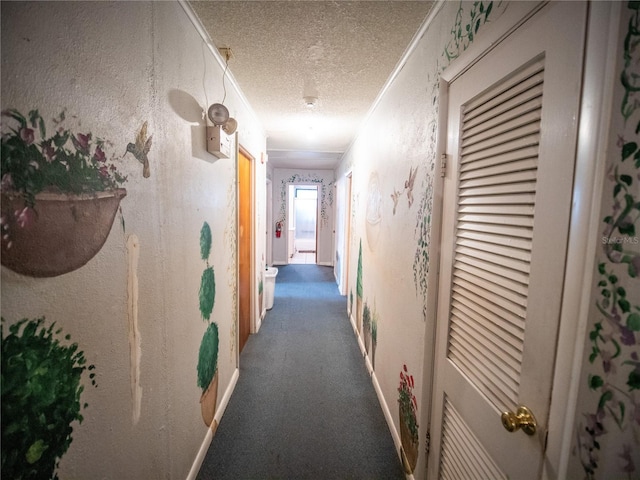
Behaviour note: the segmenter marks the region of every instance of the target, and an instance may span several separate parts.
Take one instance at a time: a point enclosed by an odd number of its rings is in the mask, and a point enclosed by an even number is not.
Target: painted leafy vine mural
[[[501,13],[497,11],[502,4],[502,1],[494,5],[494,1],[476,1],[472,3],[465,17],[465,10],[470,3],[460,1],[455,20],[450,32],[450,37],[441,55],[441,62],[437,63],[434,71],[429,77],[429,94],[432,101],[432,109],[427,120],[427,136],[430,148],[430,153],[427,162],[427,175],[422,184],[422,193],[419,204],[414,232],[417,243],[413,264],[413,275],[416,292],[421,295],[423,318],[426,322],[427,307],[426,302],[428,285],[430,232],[431,221],[433,206],[433,173],[435,169],[435,162],[438,119],[438,96],[440,75],[447,66],[471,45],[482,26]]]
[[[640,127],[640,75],[638,71],[640,56],[640,2],[627,2],[628,28],[623,45],[623,69],[619,77],[623,93],[620,111],[623,129],[619,134],[614,156],[607,170],[605,189],[610,188],[610,197],[605,199],[606,204],[596,282],[595,313],[589,333],[588,342],[589,353],[586,380],[588,388],[594,394],[595,404],[590,411],[583,412],[576,431],[577,451],[586,478],[637,478],[640,473],[639,455],[640,447],[640,288],[638,280],[640,276],[640,240],[638,233],[640,214],[640,149],[637,138]]]
[[[333,205],[333,181],[325,186],[324,179],[320,178],[315,174],[302,175],[300,174],[295,174],[287,178],[281,180],[280,200],[280,208],[277,221],[285,223],[286,219],[286,203],[287,185],[297,183],[304,183],[319,184],[320,196],[321,196],[320,207],[321,226],[327,226],[329,221],[328,212],[328,207]]]

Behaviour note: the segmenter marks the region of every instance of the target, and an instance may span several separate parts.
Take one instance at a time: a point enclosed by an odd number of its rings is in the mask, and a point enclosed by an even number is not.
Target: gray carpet
[[[267,313],[259,333],[250,337],[240,357],[240,377],[198,475],[198,480],[249,479],[401,479],[405,478],[389,431],[346,313],[346,298],[339,295],[332,268],[313,265],[288,265],[280,268],[276,280],[274,307]]]

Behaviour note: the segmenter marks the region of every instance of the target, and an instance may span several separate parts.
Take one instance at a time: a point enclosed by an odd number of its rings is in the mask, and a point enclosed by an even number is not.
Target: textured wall
[[[219,399],[223,394],[236,367],[235,335],[236,301],[236,200],[234,159],[219,160],[206,152],[202,109],[222,97],[222,71],[179,4],[171,2],[2,2],[2,109],[16,108],[25,113],[36,107],[47,121],[66,109],[69,122],[79,125],[78,129],[112,141],[107,147],[121,171],[128,176],[127,195],[121,203],[124,228],[118,216],[104,247],[88,264],[71,273],[48,279],[29,278],[2,268],[2,315],[10,324],[24,317],[46,316],[48,323],[55,321],[84,351],[88,361],[96,366],[98,388],[87,387],[81,399],[89,404],[82,425],[74,425],[73,443],[60,464],[61,478],[185,478],[207,431],[201,417],[196,372],[199,345],[206,327],[199,311],[198,293],[204,264],[200,254],[200,229],[205,221],[212,227],[212,248],[208,261],[215,271],[216,293],[212,319],[220,326]],[[228,84],[225,103],[239,124],[239,142],[258,159],[266,147],[262,127]],[[136,303],[139,350],[129,348],[130,294],[128,287],[131,265],[126,243],[135,235],[139,243],[137,266],[138,299]],[[151,176],[143,179],[141,165],[130,154],[120,159],[145,120],[154,142],[149,153]],[[264,229],[264,194],[258,196],[256,229]],[[131,357],[139,357],[139,383],[132,389]],[[257,161],[256,185],[264,185],[265,167]],[[256,265],[264,261],[264,243],[258,238]],[[141,396],[137,415],[134,393]]]

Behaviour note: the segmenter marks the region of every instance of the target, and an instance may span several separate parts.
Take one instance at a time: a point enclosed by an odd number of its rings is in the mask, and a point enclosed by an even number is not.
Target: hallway
[[[240,377],[199,473],[198,479],[265,479],[280,478],[315,479],[403,479],[404,475],[389,431],[346,313],[346,299],[338,294],[331,268],[312,265],[288,265],[280,267],[276,283],[274,307],[267,314],[259,333],[251,336],[240,358]]]

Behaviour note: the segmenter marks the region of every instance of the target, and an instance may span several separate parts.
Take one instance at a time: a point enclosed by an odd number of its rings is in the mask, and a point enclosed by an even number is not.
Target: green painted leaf
[[[621,175],[620,178],[620,180],[629,186],[631,186],[633,182],[632,177],[628,175]]]
[[[630,304],[627,300],[623,299],[619,299],[621,300],[618,300],[618,304],[621,309],[624,313],[628,313],[630,310]]]
[[[600,274],[605,274],[605,267],[606,267],[605,263],[600,263],[598,266],[598,270]]]
[[[604,382],[600,376],[596,375],[593,375],[589,377],[589,387],[594,390],[600,387],[604,384]]]
[[[635,236],[635,226],[634,224],[630,222],[625,222],[627,223],[620,223],[618,227],[618,231],[623,235],[627,235],[631,237]]]
[[[606,403],[612,399],[613,397],[613,392],[609,390],[608,390],[604,392],[600,398],[598,406],[598,409],[602,409]]]
[[[29,464],[33,464],[39,460],[44,452],[47,448],[47,446],[41,438],[34,443],[30,446],[25,455],[26,459]]]
[[[640,390],[640,370],[637,368],[635,369],[629,373],[627,384],[630,388],[630,390]]]
[[[632,313],[627,317],[626,324],[629,329],[633,331],[640,331],[640,314],[633,312],[635,313]]]
[[[611,283],[614,284],[618,282],[618,280],[617,276],[613,275],[610,275],[608,278]]]
[[[622,149],[622,162],[636,151],[638,147],[636,143],[634,142],[629,142],[625,144],[624,145]]]

